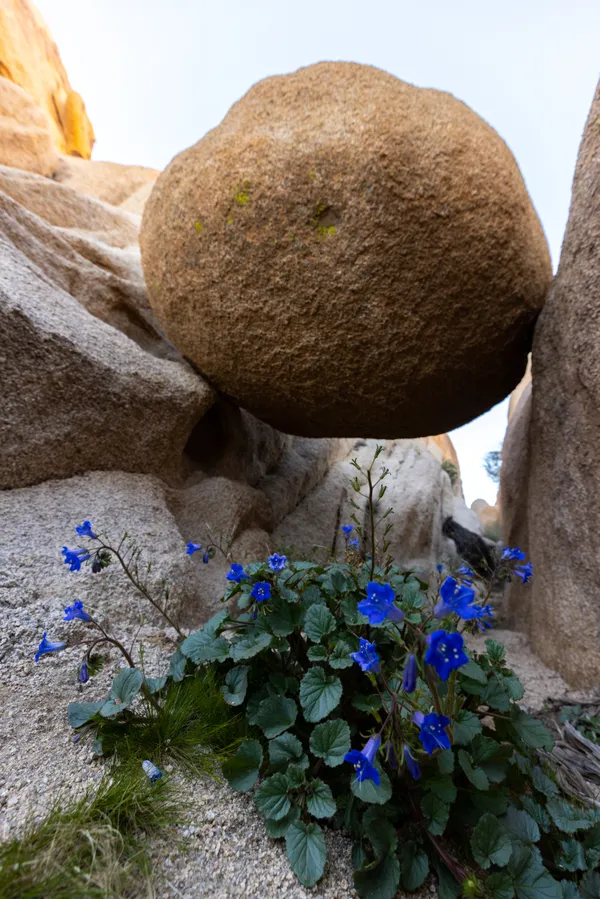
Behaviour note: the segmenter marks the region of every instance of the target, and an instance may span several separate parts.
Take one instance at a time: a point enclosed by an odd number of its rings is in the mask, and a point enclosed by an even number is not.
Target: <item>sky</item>
[[[163,169],[173,157],[219,123],[233,103],[257,81],[269,75],[284,73],[321,60],[347,60],[375,65],[412,84],[449,91],[469,105],[499,132],[515,155],[547,235],[555,268],[569,208],[571,182],[578,146],[599,73],[600,2],[588,0],[427,0],[234,0],[36,0],[58,46],[73,88],[82,94],[97,137],[93,158]],[[506,426],[507,400],[451,435],[459,454],[467,503],[480,496],[493,504],[497,490],[481,466],[486,451],[500,447]]]

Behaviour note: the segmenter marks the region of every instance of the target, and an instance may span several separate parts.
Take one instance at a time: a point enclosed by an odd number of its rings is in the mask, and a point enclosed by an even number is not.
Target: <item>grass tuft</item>
[[[158,710],[146,703],[143,713],[129,711],[123,720],[104,719],[98,734],[101,738],[103,752],[123,761],[149,759],[159,766],[170,759],[192,775],[208,774],[215,776],[224,760],[233,753],[246,733],[245,720],[224,703],[219,683],[211,669],[198,669],[197,674],[178,683],[170,682],[164,694],[160,697]]]
[[[20,837],[0,846],[0,898],[7,899],[111,899],[118,897],[149,897],[153,895],[151,880],[152,864],[140,837],[176,823],[180,816],[180,804],[173,788],[166,778],[151,784],[137,764],[113,765],[96,792],[89,791],[79,802],[68,804],[57,800],[45,819],[39,823],[31,822]]]

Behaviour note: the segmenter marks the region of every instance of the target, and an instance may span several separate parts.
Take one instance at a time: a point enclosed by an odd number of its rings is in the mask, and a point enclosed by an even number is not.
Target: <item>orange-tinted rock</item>
[[[0,75],[12,81],[24,89],[48,118],[53,144],[58,152],[85,158],[90,157],[95,138],[92,126],[88,118],[82,98],[72,88],[55,43],[37,9],[27,0],[2,0],[0,7]]]
[[[144,270],[152,304],[171,339],[223,393],[278,429],[307,436],[360,434],[381,437],[425,436],[450,430],[475,417],[507,395],[523,376],[533,328],[552,276],[546,240],[512,153],[494,130],[465,105],[447,93],[414,87],[380,70],[352,63],[322,63],[257,83],[230,111],[219,126],[175,159],[157,181],[145,210],[141,240]]]

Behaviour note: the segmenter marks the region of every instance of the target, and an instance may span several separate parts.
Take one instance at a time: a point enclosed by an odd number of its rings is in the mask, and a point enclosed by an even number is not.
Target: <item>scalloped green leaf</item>
[[[368,780],[358,781],[356,777],[353,777],[351,783],[351,792],[358,798],[367,803],[372,803],[378,805],[383,805],[392,797],[392,786],[388,775],[376,766],[380,772],[380,784],[376,785],[372,780]]]
[[[475,860],[482,868],[487,869],[492,864],[502,867],[506,865],[511,857],[512,849],[511,838],[500,821],[493,814],[484,814],[473,831],[471,839],[471,847]]]
[[[245,740],[239,746],[234,756],[227,759],[222,766],[223,774],[233,789],[240,792],[246,792],[254,787],[258,779],[259,773],[263,758],[262,748],[259,742],[255,740]]]
[[[227,673],[225,680],[225,684],[221,689],[224,700],[228,705],[235,707],[243,704],[246,696],[248,685],[248,676],[250,669],[248,666],[236,666]]]
[[[297,706],[294,700],[283,696],[278,695],[267,698],[261,702],[256,717],[256,722],[268,739],[272,739],[285,731],[294,724],[297,716]]]
[[[113,679],[109,696],[100,709],[100,715],[104,717],[112,717],[128,707],[134,700],[140,691],[143,683],[144,678],[142,673],[139,669],[133,668],[127,668],[119,672],[120,673]]]
[[[392,853],[381,857],[355,871],[353,879],[356,891],[362,899],[393,899],[396,895],[400,878],[400,864],[398,858]]]
[[[455,744],[464,746],[469,744],[475,736],[481,733],[482,727],[479,717],[473,713],[462,709],[457,715],[453,727],[453,732]]]
[[[323,832],[319,825],[313,822],[308,824],[299,821],[290,826],[285,834],[287,856],[294,872],[302,884],[311,888],[323,875],[326,859],[326,848]]]
[[[271,764],[276,767],[281,767],[291,763],[295,764],[304,769],[309,765],[308,757],[304,752],[302,744],[298,738],[292,734],[288,733],[283,733],[269,741],[269,756]]]
[[[325,764],[331,767],[337,767],[343,763],[345,755],[349,752],[351,747],[350,734],[350,729],[347,723],[340,719],[336,719],[323,722],[315,727],[311,735],[309,747],[313,755],[324,760]]]
[[[229,649],[229,657],[235,661],[245,660],[255,656],[263,650],[270,646],[273,640],[273,635],[265,631],[258,629],[253,629],[251,632],[245,635],[232,644]]]
[[[325,605],[316,604],[311,606],[306,613],[303,629],[308,638],[315,643],[319,643],[324,637],[335,630],[337,623],[335,618]]]
[[[101,700],[97,702],[73,702],[68,704],[68,720],[71,727],[78,728],[86,724],[95,715],[96,715],[105,704],[105,700]]]
[[[330,818],[335,814],[336,808],[336,804],[329,786],[320,779],[314,779],[309,782],[307,793],[307,810],[316,818]]]
[[[327,675],[322,667],[312,667],[307,672],[300,683],[299,697],[306,721],[313,723],[320,721],[332,712],[339,704],[342,694],[342,684],[338,677]]]
[[[288,794],[289,785],[286,775],[282,773],[277,773],[261,782],[257,789],[254,798],[255,804],[262,815],[266,818],[277,820],[283,819],[289,812],[291,808],[291,804]]]

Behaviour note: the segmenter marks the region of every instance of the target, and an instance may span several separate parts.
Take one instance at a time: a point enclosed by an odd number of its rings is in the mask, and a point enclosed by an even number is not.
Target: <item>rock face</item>
[[[534,647],[545,662],[555,668],[575,687],[595,686],[600,679],[600,443],[598,439],[600,409],[600,84],[594,99],[579,152],[573,186],[571,206],[558,272],[536,332],[533,353],[533,384],[529,449],[528,525],[530,546],[535,572],[531,605],[531,637]]]
[[[55,44],[41,16],[29,0],[3,0],[0,9],[0,76],[8,79],[24,89],[47,118],[54,146],[58,152],[85,158],[90,157],[95,138],[92,126],[87,116],[82,98],[72,88]]]
[[[141,241],[143,262],[151,303],[172,340],[224,394],[280,430],[310,436],[412,437],[447,431],[477,416],[509,393],[524,372],[533,326],[552,277],[545,237],[512,154],[496,132],[465,105],[447,93],[416,88],[380,70],[352,63],[322,63],[257,83],[230,111],[218,127],[175,159],[158,180],[145,209]]]
[[[5,78],[0,77],[0,165],[13,166],[50,177],[58,162],[58,157],[53,144],[49,121],[45,113],[37,107],[30,95],[17,85]]]

